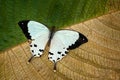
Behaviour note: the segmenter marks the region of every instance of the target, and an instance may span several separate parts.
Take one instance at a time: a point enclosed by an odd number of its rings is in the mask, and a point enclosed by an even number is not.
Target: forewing
[[[70,51],[68,50],[74,49],[78,47],[82,44],[87,42],[88,40],[84,35],[78,32],[71,30],[62,30],[55,32],[55,33],[51,41],[49,53],[48,57],[49,59],[50,60],[55,63],[56,62],[60,60],[66,55],[68,55],[66,54]]]
[[[38,57],[42,55],[45,47],[49,39],[49,36],[50,32],[48,28],[44,25],[38,22],[34,21],[26,20],[22,20],[24,21],[21,21],[18,23],[23,32],[27,38],[27,39],[31,39],[32,41],[30,44],[30,48],[31,52],[33,55]]]
[[[48,33],[49,31],[49,29],[44,25],[38,22],[34,21],[26,20],[22,20],[24,21],[21,21],[18,23],[23,32],[27,38],[28,39],[35,39],[39,37],[41,37],[41,35],[45,34],[43,33]]]

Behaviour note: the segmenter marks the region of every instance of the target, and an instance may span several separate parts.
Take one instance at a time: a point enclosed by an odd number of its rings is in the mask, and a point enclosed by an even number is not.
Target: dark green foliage
[[[71,25],[85,20],[97,16],[95,15],[100,15],[104,13],[106,10],[106,4],[108,0],[0,0],[0,50],[3,50],[7,48],[22,42],[26,40],[26,39],[23,34],[21,30],[17,25],[18,21],[26,19],[29,20],[33,20],[38,21],[42,23],[47,25],[48,27],[55,26],[59,28],[65,26]]]

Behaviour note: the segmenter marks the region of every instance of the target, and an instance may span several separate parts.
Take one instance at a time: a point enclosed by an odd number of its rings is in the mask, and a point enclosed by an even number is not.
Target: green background
[[[17,23],[22,20],[34,20],[42,23],[48,26],[49,27],[54,26],[59,27],[59,28],[68,26],[94,17],[97,16],[103,15],[104,13],[108,12],[108,8],[107,5],[109,0],[0,0],[0,51],[3,50],[4,50],[12,46],[16,45],[25,41],[26,39],[20,28],[19,28]]]

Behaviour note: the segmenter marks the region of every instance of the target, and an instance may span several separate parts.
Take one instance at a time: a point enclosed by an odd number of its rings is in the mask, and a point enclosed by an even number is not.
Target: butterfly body
[[[48,46],[50,46],[51,40],[52,39],[55,32],[55,28],[56,30],[55,26],[53,26],[49,35]]]
[[[73,30],[69,30],[65,29],[56,31],[54,26],[53,28],[52,26],[52,29],[50,30],[44,25],[35,21],[25,20],[23,20],[18,23],[21,28],[23,32],[27,38],[28,39],[32,40],[32,42],[30,44],[30,49],[33,56],[29,59],[29,63],[33,57],[41,57],[42,53],[43,54],[46,44],[48,43],[48,45],[50,48],[48,56],[48,59],[54,63],[54,71],[56,68],[56,63],[62,59],[62,58],[68,54],[69,50],[70,50],[74,49],[87,42],[88,42],[88,39],[82,34],[78,32]]]

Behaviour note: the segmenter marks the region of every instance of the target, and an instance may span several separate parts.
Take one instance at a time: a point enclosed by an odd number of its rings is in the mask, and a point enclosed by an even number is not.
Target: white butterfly
[[[42,53],[43,54],[46,44],[50,45],[49,56],[48,54],[48,59],[54,63],[54,70],[56,70],[56,63],[60,60],[65,56],[66,56],[69,51],[67,50],[71,50],[74,49],[78,47],[82,44],[88,42],[88,39],[82,34],[76,31],[70,30],[62,30],[54,31],[55,28],[53,27],[51,31],[44,25],[38,22],[29,20],[23,20],[18,23],[23,32],[27,38],[28,40],[32,40],[32,42],[30,44],[30,49],[33,56],[28,60],[30,62],[33,57],[41,57]]]

